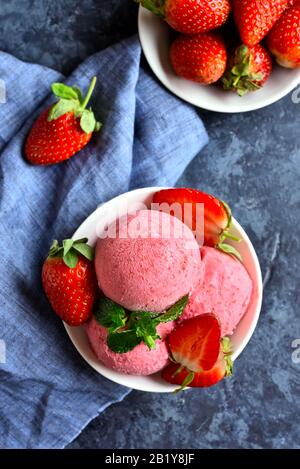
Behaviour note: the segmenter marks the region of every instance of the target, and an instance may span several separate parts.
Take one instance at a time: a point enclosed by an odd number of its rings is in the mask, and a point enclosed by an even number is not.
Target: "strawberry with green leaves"
[[[75,240],[69,239],[63,240],[63,246],[59,246],[58,242],[55,240],[52,245],[47,259],[45,260],[42,271],[42,282],[45,293],[54,311],[63,321],[72,326],[78,326],[86,322],[92,314],[94,304],[96,299],[98,288],[93,262],[94,253],[92,248],[87,243],[87,238]]]
[[[232,375],[233,367],[231,356],[232,355],[231,346],[229,338],[225,337],[221,340],[221,345],[218,357],[211,369],[207,370],[203,370],[200,372],[191,371],[185,366],[175,362],[173,362],[162,371],[162,376],[168,383],[179,385],[180,387],[177,391],[181,390],[186,387],[211,387],[218,383],[226,377],[230,377]]]
[[[215,247],[229,254],[234,255],[241,260],[239,252],[232,246],[224,242],[226,238],[238,241],[240,240],[230,233],[230,229],[232,222],[232,217],[230,208],[226,203],[209,194],[195,189],[184,188],[163,189],[154,194],[152,203],[157,204],[158,209],[163,211],[170,210],[173,204],[178,204],[181,208],[181,221],[184,221],[194,233],[197,228],[197,206],[201,204],[204,208],[204,227],[200,227],[204,229],[204,237],[203,244],[208,246]],[[185,213],[185,204],[191,205],[191,219],[187,220]]]
[[[207,33],[192,35],[180,35],[172,42],[170,50],[170,57],[171,63],[176,74],[181,77],[204,85],[208,85],[217,82],[225,72],[227,59],[227,54],[225,44],[221,36],[215,32],[207,32]]]
[[[232,5],[235,21],[239,30],[241,39],[243,43],[249,46],[253,46],[259,43],[266,35],[280,17],[289,4],[289,0],[233,0]]]
[[[25,145],[25,155],[28,161],[33,164],[42,165],[48,165],[62,162],[70,158],[86,146],[91,139],[93,134],[101,128],[101,124],[97,122],[94,114],[92,110],[87,108],[90,99],[96,84],[96,77],[94,77],[88,91],[86,97],[83,97],[80,89],[75,86],[67,86],[61,83],[53,83],[52,90],[54,94],[59,100],[51,108],[44,111],[38,118],[34,124],[27,138]]]
[[[234,52],[231,59],[229,61],[229,67],[227,72],[222,79],[224,90],[233,90],[237,92],[239,96],[242,96],[250,91],[257,91],[263,86],[270,76],[272,69],[272,60],[269,53],[262,45],[258,44],[258,45],[251,47],[244,45],[239,46]]]
[[[228,0],[165,0],[135,0],[140,4],[158,16],[162,17],[176,31],[186,34],[190,34],[203,33],[218,28],[226,22],[231,10],[230,1]]]

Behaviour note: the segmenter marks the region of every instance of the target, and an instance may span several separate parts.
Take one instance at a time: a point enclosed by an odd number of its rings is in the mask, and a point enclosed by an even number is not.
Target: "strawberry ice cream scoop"
[[[252,292],[252,281],[248,273],[243,264],[233,257],[214,248],[204,246],[200,249],[202,258],[201,273],[197,286],[191,296],[188,304],[179,320],[181,322],[187,319],[206,313],[214,313],[220,320],[222,336],[231,335],[241,319],[246,312],[249,304]]]
[[[163,212],[147,210],[142,210],[133,215],[119,218],[115,232],[115,237],[112,237],[113,229],[109,228],[110,237],[98,240],[96,248],[95,265],[99,287],[107,297],[131,311],[139,310],[160,312],[170,307],[185,295],[192,291],[198,280],[200,269],[201,259],[198,245],[191,230],[178,219]]]
[[[156,340],[155,344],[156,348],[150,350],[143,342],[130,351],[125,353],[115,353],[107,346],[107,329],[100,325],[93,317],[85,326],[86,331],[92,348],[99,361],[108,367],[116,370],[125,374],[140,375],[149,375],[159,371],[169,364],[168,349],[165,339],[169,333],[173,330],[175,322],[171,322],[158,325],[157,331],[162,340]]]

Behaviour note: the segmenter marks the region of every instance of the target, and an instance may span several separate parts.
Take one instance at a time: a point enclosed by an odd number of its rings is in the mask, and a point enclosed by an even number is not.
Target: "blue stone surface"
[[[193,186],[216,194],[232,206],[236,217],[246,229],[260,258],[265,284],[264,300],[260,321],[251,342],[236,363],[234,377],[211,389],[190,391],[174,396],[132,392],[124,402],[110,407],[89,425],[69,447],[76,448],[300,448],[300,365],[292,361],[292,341],[300,336],[300,248],[299,233],[300,211],[300,104],[294,104],[290,95],[275,104],[259,111],[238,115],[224,115],[198,110],[207,127],[211,142],[192,163],[180,181],[179,185]],[[85,57],[135,32],[137,7],[131,0],[14,0],[0,0],[0,48],[22,59],[50,66],[67,74]]]

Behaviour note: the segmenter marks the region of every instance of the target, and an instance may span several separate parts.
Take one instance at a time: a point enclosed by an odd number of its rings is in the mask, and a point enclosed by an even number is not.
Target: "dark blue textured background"
[[[234,377],[210,390],[197,390],[173,396],[134,392],[122,403],[113,406],[91,423],[70,447],[77,448],[255,448],[300,448],[300,364],[293,364],[291,342],[300,336],[300,292],[299,279],[300,249],[299,232],[300,210],[300,149],[299,118],[300,104],[294,104],[290,96],[265,109],[242,115],[224,115],[199,111],[207,127],[210,137],[210,145],[192,162],[179,184],[201,188],[216,194],[231,205],[235,216],[247,230],[260,258],[265,284],[265,294],[260,322],[250,344],[236,363]],[[67,74],[85,57],[135,32],[137,7],[131,0],[15,0],[0,0],[0,48],[20,58],[50,66]]]

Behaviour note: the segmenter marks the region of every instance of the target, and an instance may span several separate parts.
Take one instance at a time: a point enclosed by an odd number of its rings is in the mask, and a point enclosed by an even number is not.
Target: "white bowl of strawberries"
[[[277,101],[293,90],[300,82],[300,0],[242,0],[221,0],[217,1],[211,0],[140,0],[139,22],[139,36],[146,59],[159,80],[173,93],[189,103],[208,110],[227,113],[234,113],[250,111],[264,107]]]
[[[171,392],[185,386],[206,387],[216,384],[231,372],[232,363],[241,353],[251,338],[258,321],[262,299],[262,281],[259,263],[254,249],[246,233],[236,220],[232,218],[229,207],[223,202],[208,194],[192,189],[143,188],[123,194],[101,206],[84,221],[74,234],[73,240],[64,240],[62,248],[55,241],[43,266],[42,275],[44,290],[56,314],[64,321],[68,335],[78,351],[91,367],[104,377],[127,387],[150,392]],[[163,243],[161,254],[155,256],[162,240],[154,231],[153,241],[146,236],[136,244],[134,238],[121,241],[115,235],[107,242],[101,234],[105,232],[113,234],[109,227],[117,219],[119,224],[129,209],[137,212],[137,216],[148,214],[151,219],[173,220],[176,226],[184,226],[184,239],[190,240],[185,249],[179,240],[175,240],[177,248],[172,253],[169,249],[174,240],[168,236]],[[167,302],[169,307],[155,314],[156,309],[140,307],[134,310],[126,303],[134,282],[137,297],[141,295]],[[203,211],[204,245],[199,247],[196,241],[198,230],[193,228],[198,204],[202,204]],[[174,203],[187,210],[192,206],[191,216],[181,221],[170,214],[174,209]],[[105,276],[112,280],[109,292],[99,271],[106,265],[107,269]],[[121,250],[122,255],[115,257],[111,250],[116,244],[127,248]],[[165,300],[173,290],[174,281],[177,285],[171,307],[169,300]],[[133,241],[134,255],[130,260],[130,246]],[[175,260],[178,264],[172,270],[169,265]],[[167,206],[171,207],[170,213],[163,213]],[[162,287],[162,275],[168,283]],[[145,242],[150,248],[146,252],[143,247]],[[196,284],[191,280],[196,271]],[[140,231],[141,225],[134,224],[131,229],[135,226]],[[187,265],[192,268],[189,275]],[[188,282],[189,294],[185,289]]]

